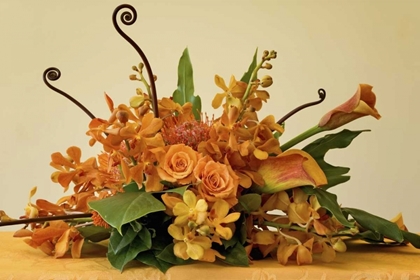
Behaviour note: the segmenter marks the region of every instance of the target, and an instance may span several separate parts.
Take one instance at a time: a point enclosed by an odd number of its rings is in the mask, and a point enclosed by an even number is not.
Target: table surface
[[[314,258],[314,263],[310,265],[298,266],[292,263],[285,266],[280,265],[274,260],[255,261],[250,267],[242,268],[234,267],[219,263],[199,263],[171,268],[164,274],[153,268],[147,267],[137,262],[129,264],[122,274],[111,266],[105,257],[106,247],[95,244],[89,244],[85,246],[81,259],[73,259],[69,257],[57,259],[46,255],[39,250],[31,248],[21,239],[12,237],[13,232],[0,232],[0,279],[14,280],[27,279],[49,279],[72,280],[87,279],[91,280],[108,279],[165,279],[170,280],[181,279],[185,280],[216,279],[266,280],[297,279],[301,280],[312,279],[361,279],[394,279],[409,280],[420,279],[420,250],[416,249],[411,246],[382,246],[356,242],[348,243],[348,249],[346,253],[338,253],[336,259],[330,263],[324,263]]]

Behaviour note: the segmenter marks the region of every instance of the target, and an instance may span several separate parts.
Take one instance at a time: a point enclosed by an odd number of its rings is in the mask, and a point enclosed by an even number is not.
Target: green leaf
[[[221,261],[231,265],[238,266],[249,266],[249,262],[247,254],[244,247],[238,241],[235,246],[231,249],[227,250],[225,254],[221,253],[226,257],[224,260],[222,258]]]
[[[238,241],[238,239],[235,235],[233,236],[232,237],[232,238],[228,240],[222,239],[222,243],[225,249],[227,249],[231,247],[234,247]]]
[[[110,229],[107,229],[103,227],[95,226],[87,226],[83,227],[78,227],[77,229],[85,239],[90,241],[93,242],[100,242],[100,241],[108,239],[110,236]]]
[[[302,186],[302,190],[307,194],[310,195],[314,195],[316,196],[318,201],[321,206],[331,212],[331,213],[343,226],[350,227],[354,227],[354,223],[348,221],[344,215],[343,214],[339,204],[338,204],[336,195],[328,192],[326,190],[319,188],[314,188],[307,186],[303,187]]]
[[[136,182],[133,181],[129,183],[124,186],[123,187],[124,191],[127,192],[138,192],[140,191]]]
[[[136,238],[137,234],[137,232],[135,232],[131,226],[128,226],[127,229],[122,231],[124,232],[120,241],[118,245],[115,247],[116,244],[114,242],[112,247],[114,253],[119,253],[119,251],[127,246]],[[120,234],[117,232],[115,232],[115,234]]]
[[[343,176],[349,172],[350,168],[344,167],[339,167],[328,164],[324,159],[326,153],[331,149],[341,148],[345,148],[350,145],[353,139],[361,133],[370,130],[352,131],[346,129],[336,134],[328,134],[323,137],[318,139],[306,146],[302,149],[311,155],[317,162],[326,175],[328,181],[327,185],[321,188],[327,189],[334,186],[345,182],[349,180],[351,176]]]
[[[254,54],[253,59],[250,65],[249,66],[248,71],[244,73],[244,74],[241,79],[242,82],[249,83],[253,72],[257,65],[257,58],[258,48],[257,48]]]
[[[136,238],[127,246],[117,253],[116,253],[109,247],[107,255],[107,257],[112,266],[122,271],[126,264],[131,261],[135,259],[139,253],[148,250],[140,240]],[[119,232],[115,232],[116,235]]]
[[[135,220],[131,222],[130,221],[130,225],[132,228],[136,233],[140,232],[143,226],[142,225],[142,224]]]
[[[149,249],[152,247],[152,240],[150,232],[146,227],[143,227],[141,231],[138,234],[139,239],[140,239],[145,246]]]
[[[137,255],[136,260],[137,260],[147,265],[152,266],[158,269],[162,272],[164,273],[173,265],[169,263],[157,258],[153,252],[149,250],[150,251],[143,252]]]
[[[163,191],[160,192],[165,193],[177,193],[181,195],[182,197],[184,193],[187,189],[188,189],[189,185],[181,187],[179,187],[170,189]]]
[[[180,265],[189,264],[193,262],[191,259],[185,260],[182,259],[175,256],[173,248],[174,248],[174,243],[170,243],[172,244],[167,245],[156,257],[161,260],[174,265]]]
[[[253,193],[249,193],[251,194],[246,194],[239,197],[238,202],[234,207],[236,211],[240,212],[245,211],[245,212],[250,213],[259,209],[261,205],[261,195]]]
[[[178,85],[177,89],[173,92],[173,100],[181,105],[183,105],[188,102],[191,102],[193,106],[193,112],[195,119],[200,120],[201,118],[201,98],[198,96],[194,96],[193,70],[191,62],[189,55],[188,48],[186,48],[183,53],[179,61],[178,68]]]
[[[122,225],[138,219],[150,213],[166,210],[165,205],[157,199],[150,193],[144,192],[125,192],[123,193],[119,193],[111,197],[95,201],[89,202],[89,206],[94,210],[98,212],[103,219],[111,226],[117,229],[121,234],[121,229]]]
[[[360,226],[375,233],[382,234],[383,236],[398,242],[402,242],[404,239],[403,234],[396,224],[383,218],[374,215],[362,210],[353,208],[342,208],[343,212],[351,215]]]
[[[411,232],[405,231],[401,231],[403,235],[404,239],[404,241],[408,241],[409,242],[416,248],[420,249],[420,235]]]

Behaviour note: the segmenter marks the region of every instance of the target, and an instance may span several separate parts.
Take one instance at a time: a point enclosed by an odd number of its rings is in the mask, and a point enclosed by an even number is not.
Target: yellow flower
[[[174,246],[174,254],[178,257],[182,259],[186,260],[190,258],[194,260],[199,260],[204,257],[207,250],[211,250],[211,241],[208,237],[202,236],[195,236],[195,232],[190,230],[188,226],[180,227],[172,223],[168,228],[169,234],[174,238],[176,242]]]
[[[210,211],[209,216],[209,223],[215,228],[216,234],[226,240],[230,240],[233,236],[232,229],[229,227],[224,225],[234,222],[238,220],[240,216],[239,212],[228,214],[229,210],[229,204],[224,200],[218,199],[213,205]]]
[[[183,202],[176,203],[172,210],[174,215],[176,216],[174,223],[174,225],[183,226],[187,225],[190,220],[198,225],[202,224],[205,220],[207,216],[207,212],[208,206],[207,202],[203,199],[199,199],[198,202],[196,196],[191,190],[185,190],[183,197]]]

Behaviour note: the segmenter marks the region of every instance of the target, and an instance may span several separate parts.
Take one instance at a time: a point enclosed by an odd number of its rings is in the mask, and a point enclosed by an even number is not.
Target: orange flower
[[[199,160],[194,170],[194,175],[199,182],[198,187],[199,194],[208,202],[212,204],[218,199],[220,198],[228,202],[230,208],[237,203],[236,193],[237,193],[239,178],[232,169],[228,163],[226,164],[215,162],[208,156],[207,156]]]
[[[376,118],[376,119],[380,119],[381,117],[375,107],[376,101],[376,97],[372,90],[372,86],[365,84],[360,84],[357,91],[351,99],[324,115],[321,119],[318,126],[326,130],[331,130],[337,128],[354,120],[358,118],[370,115]]]
[[[326,176],[315,160],[306,152],[299,150],[289,150],[276,157],[270,157],[262,162],[258,170],[258,171],[262,176],[266,184],[259,190],[266,193],[273,193],[301,186],[310,185],[316,187],[327,184]]]
[[[199,158],[199,154],[190,147],[183,144],[174,145],[168,146],[169,148],[165,153],[163,149],[156,149],[156,157],[159,163],[157,170],[159,176],[161,180],[167,181],[172,183],[176,183],[180,185],[184,185],[192,183],[195,181],[193,170],[197,163]]]

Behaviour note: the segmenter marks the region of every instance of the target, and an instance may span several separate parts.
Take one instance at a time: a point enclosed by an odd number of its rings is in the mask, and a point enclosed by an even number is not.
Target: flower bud
[[[135,81],[133,80],[137,80],[137,76],[134,74],[133,74],[129,76],[129,79]]]
[[[268,69],[272,69],[272,64],[268,63],[265,63],[263,66],[263,68]]]
[[[334,250],[341,253],[346,252],[347,248],[346,244],[340,239],[342,238],[338,238],[335,243],[334,243],[332,247],[333,247]]]
[[[144,102],[144,96],[142,95],[138,95],[131,97],[129,101],[130,106],[133,108],[137,108],[141,106]]]
[[[137,67],[138,66],[132,66],[132,70],[138,72],[139,71]]]
[[[129,120],[129,116],[127,112],[121,110],[117,112],[116,116],[117,118],[120,122],[125,124]]]
[[[272,77],[268,75],[266,75],[262,77],[260,83],[263,88],[265,88],[271,86],[273,82]]]

